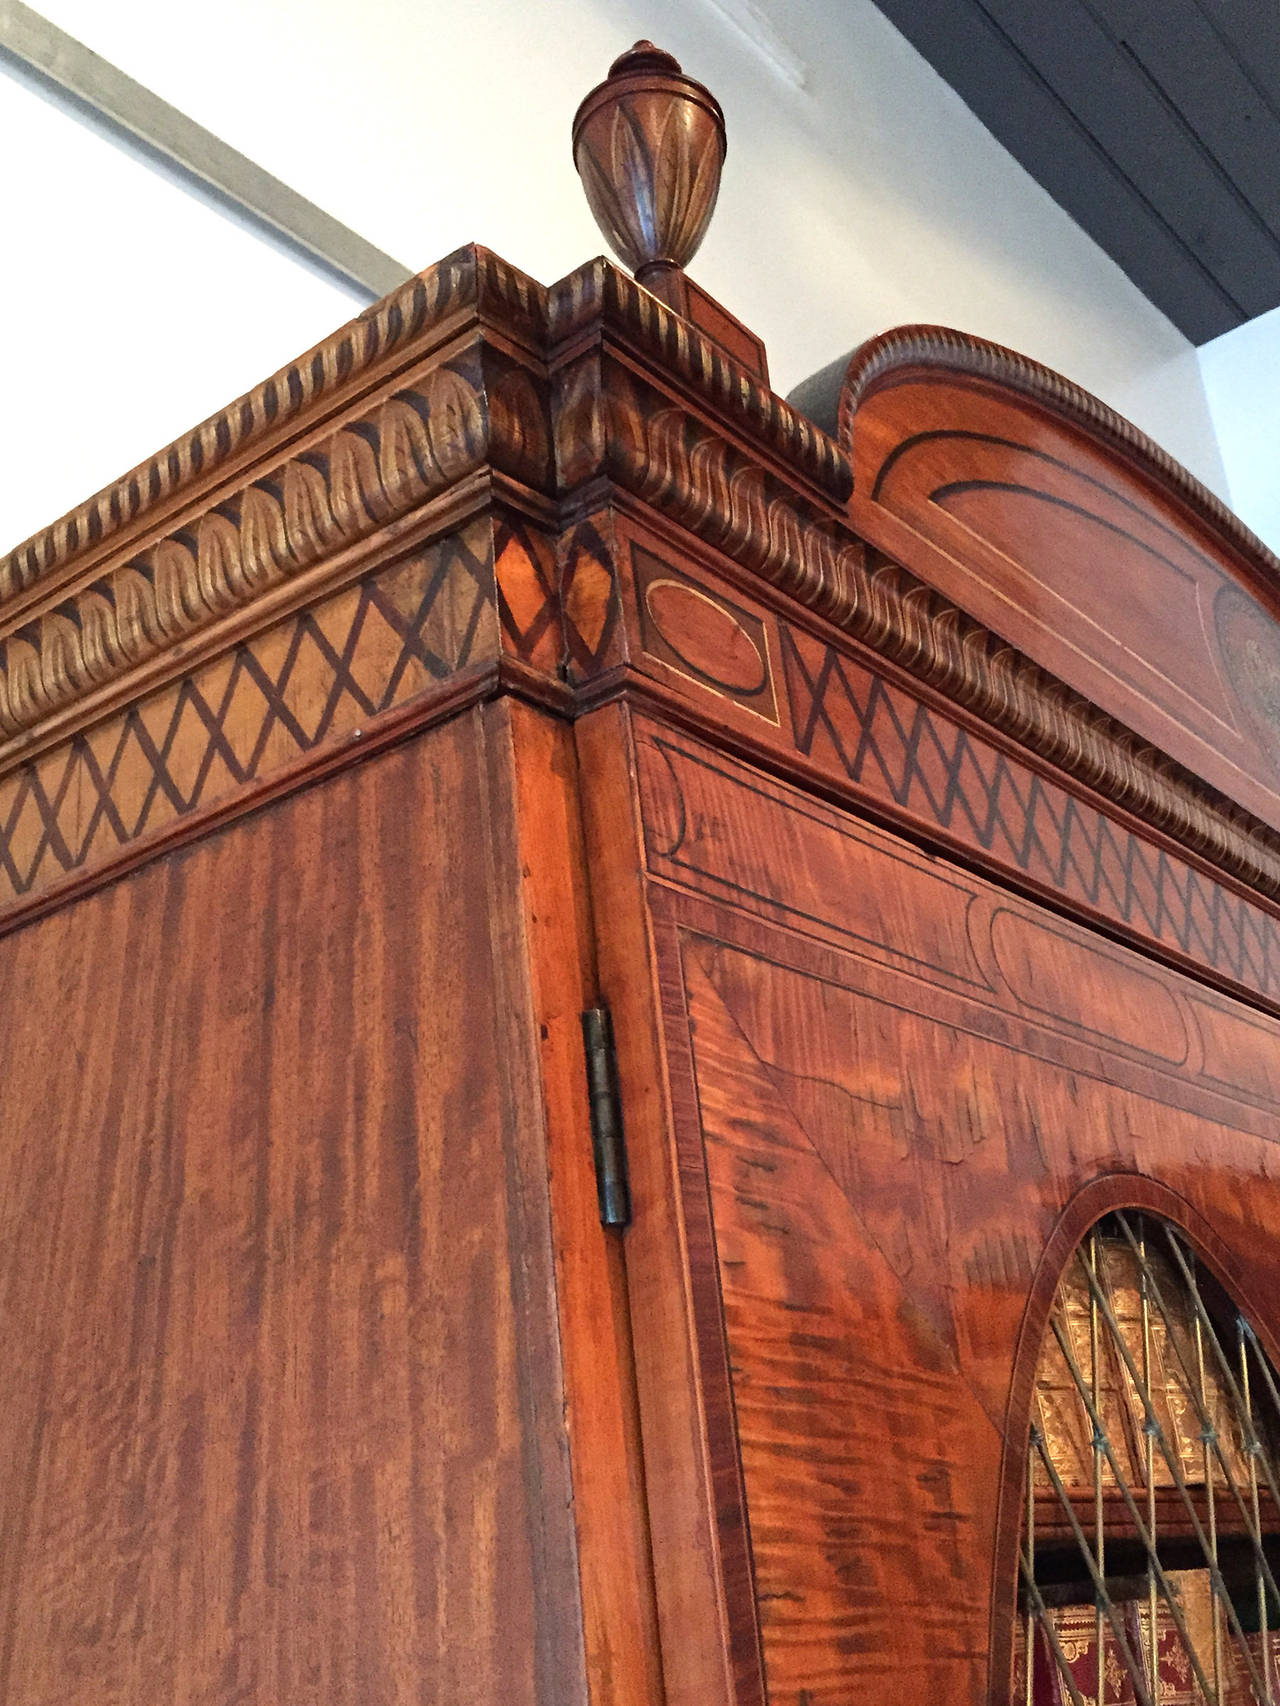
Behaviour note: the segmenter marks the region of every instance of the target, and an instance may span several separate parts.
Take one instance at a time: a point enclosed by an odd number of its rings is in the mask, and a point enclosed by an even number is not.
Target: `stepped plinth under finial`
[[[641,282],[665,295],[663,276],[680,273],[697,250],[714,210],[726,148],[724,118],[718,102],[702,85],[683,74],[677,59],[643,40],[612,63],[609,76],[588,95],[579,108],[573,124],[573,154],[593,215],[612,248]]]

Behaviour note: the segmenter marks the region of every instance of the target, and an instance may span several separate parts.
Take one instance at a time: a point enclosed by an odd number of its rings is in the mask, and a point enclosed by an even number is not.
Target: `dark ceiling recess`
[[[1280,303],[1280,0],[877,0],[881,10],[946,79],[992,132],[1193,342],[1200,344]]]

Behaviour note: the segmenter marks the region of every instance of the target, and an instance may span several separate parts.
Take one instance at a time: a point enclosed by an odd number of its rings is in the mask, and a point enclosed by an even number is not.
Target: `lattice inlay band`
[[[1208,965],[1269,997],[1280,997],[1280,926],[1270,914],[1133,833],[1071,793],[886,681],[840,651],[784,625],[782,647],[797,747],[807,756],[833,766],[871,794],[880,795],[968,845],[1074,901]]]
[[[493,578],[486,530],[479,528],[443,539],[382,573],[371,574],[310,609],[299,612],[0,779],[0,904],[30,895],[71,874],[102,863],[181,818],[209,807],[411,699],[495,648]]]

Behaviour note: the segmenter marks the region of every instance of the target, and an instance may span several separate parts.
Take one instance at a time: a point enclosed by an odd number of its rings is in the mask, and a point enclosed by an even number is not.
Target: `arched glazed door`
[[[1037,1369],[1028,1442],[1013,1698],[1028,1706],[1244,1706],[1276,1700],[1280,1677],[1280,1395],[1275,1374],[1250,1323],[1199,1260],[1183,1233],[1155,1213],[1117,1209],[1096,1223],[1076,1250],[1057,1285]]]

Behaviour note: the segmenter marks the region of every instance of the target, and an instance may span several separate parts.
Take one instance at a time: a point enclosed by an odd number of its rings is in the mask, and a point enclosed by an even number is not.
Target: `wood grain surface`
[[[950,333],[878,343],[837,442],[768,391],[756,340],[683,278],[660,298],[597,260],[547,291],[478,249],[461,251],[0,563],[0,1706],[1008,1706],[1018,1520],[1033,1372],[1056,1279],[1092,1218],[1127,1202],[1176,1219],[1275,1349],[1280,1291],[1280,564],[1128,424],[1023,359]],[[579,1014],[601,1000],[611,1008],[635,1217],[626,1231],[599,1226]]]
[[[709,1459],[703,1376],[695,1335],[693,1281],[686,1242],[680,1155],[676,1151],[653,922],[646,897],[641,816],[631,719],[625,707],[610,704],[578,721],[574,733],[582,780],[582,813],[597,942],[600,993],[612,1007],[633,1204],[633,1223],[626,1233],[626,1268],[666,1701],[669,1706],[729,1706],[742,1699],[756,1661],[749,1557],[742,1533],[721,1532],[714,1468]],[[718,1466],[736,1485],[737,1457],[731,1440]],[[726,1582],[737,1588],[738,1627],[731,1622]]]
[[[517,894],[486,856],[487,820],[513,804],[496,798],[477,710],[19,932],[0,951],[0,1015],[7,1065],[0,1082],[0,1289],[6,1364],[0,1403],[0,1698],[9,1706],[408,1706],[412,1703],[574,1702],[586,1699],[541,1101],[505,1055],[525,1019],[494,969]]]
[[[866,384],[848,428],[856,479],[855,520],[879,510],[903,521],[925,542],[917,573],[1066,682],[1265,820],[1280,827],[1280,778],[1275,761],[1280,704],[1269,684],[1280,656],[1280,578],[1264,547],[1230,539],[1160,487],[1148,458],[1122,455],[1050,406],[1048,375],[1040,398],[974,379],[982,346],[974,340],[973,374],[918,368]]]
[[[564,1376],[565,1417],[571,1460],[586,1662],[592,1700],[615,1706],[661,1706],[664,1698],[629,1306],[629,1287],[621,1232],[601,1225],[582,1049],[581,1013],[599,1000],[598,970],[580,805],[580,777],[572,728],[525,705],[500,699],[485,718],[495,892],[512,900],[497,911],[504,923],[496,962],[507,1019],[499,1044],[509,1075],[524,1068],[528,1105],[540,1100],[543,1112]]]
[[[1219,820],[1200,808],[1180,816],[1189,799],[1165,797],[1162,829],[1154,831],[1111,802],[1100,810],[1098,797],[950,705],[899,677],[884,660],[823,624],[806,623],[782,602],[764,600],[721,562],[704,558],[696,567],[635,517],[614,524],[628,661],[643,680],[631,683],[631,698],[656,700],[665,715],[679,715],[772,769],[781,767],[805,788],[839,795],[1005,880],[1252,997],[1280,1007],[1280,909],[1269,896],[1239,886],[1207,859],[1202,826]],[[1269,864],[1266,846],[1252,840],[1253,851]],[[664,637],[652,605],[677,642]]]
[[[690,1325],[707,1432],[693,1460],[715,1496],[722,1559],[749,1547],[750,1587],[725,1568],[724,1617],[742,1641],[758,1626],[757,1667],[739,1666],[735,1699],[781,1706],[853,1706],[854,1701],[1008,1702],[1018,1509],[1033,1360],[1053,1283],[1090,1218],[1121,1203],[1153,1206],[1184,1225],[1271,1343],[1280,1325],[1280,1163],[1274,1141],[1279,1088],[1261,1066],[1280,1052],[1280,1025],[929,855],[654,723],[636,722],[650,919],[662,995]]]

